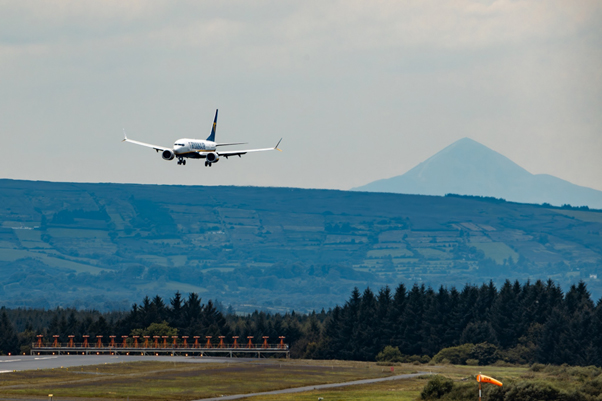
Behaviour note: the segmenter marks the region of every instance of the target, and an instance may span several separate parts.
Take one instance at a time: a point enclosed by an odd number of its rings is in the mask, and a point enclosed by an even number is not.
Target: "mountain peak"
[[[602,209],[602,191],[581,187],[555,177],[544,175],[533,175],[526,170],[503,155],[472,139],[465,137],[451,144],[402,175],[373,182],[354,189],[359,191],[405,193],[427,195],[443,195],[450,193],[466,195],[489,196],[520,202],[533,203],[547,203],[558,205],[567,203],[578,206],[583,205]]]

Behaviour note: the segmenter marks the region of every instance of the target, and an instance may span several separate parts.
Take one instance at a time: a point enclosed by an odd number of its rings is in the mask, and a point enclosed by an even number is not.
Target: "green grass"
[[[206,293],[208,289],[190,284],[173,281],[162,282],[162,287],[168,290],[173,292],[178,291],[186,293],[187,292],[194,292],[199,294]],[[156,289],[157,283],[155,282],[148,283],[136,286],[140,290],[152,290]]]
[[[416,252],[417,251],[421,254],[428,259],[452,259],[453,256],[450,253],[431,248],[416,248]]]
[[[247,398],[250,401],[314,401],[320,398],[329,401],[366,401],[370,400],[379,401],[413,401],[417,400],[422,389],[427,382],[427,378],[414,378],[392,381],[382,382],[373,384],[343,387],[325,390],[318,390],[300,393],[272,395],[268,396],[260,396]]]
[[[22,246],[26,248],[40,248],[51,249],[52,247],[46,243],[41,240],[41,236],[42,232],[38,230],[12,230],[18,238]]]
[[[553,209],[554,212],[568,216],[573,217],[582,221],[589,222],[598,223],[602,223],[602,213],[598,213],[585,211],[565,210]]]
[[[19,259],[28,258],[38,259],[48,265],[54,267],[67,269],[71,269],[78,273],[89,273],[95,275],[99,274],[107,269],[100,268],[59,258],[55,258],[46,254],[28,251],[29,250],[9,249],[0,249],[0,261],[14,261]]]
[[[226,395],[254,393],[322,384],[351,381],[360,379],[386,377],[391,375],[390,367],[367,362],[337,361],[285,360],[269,359],[244,362],[234,360],[230,363],[211,363],[205,364],[160,362],[156,361],[109,364],[62,369],[37,370],[2,374],[0,382],[0,398],[11,398],[44,397],[52,393],[57,399],[110,399],[151,400],[188,400]],[[546,382],[558,388],[568,391],[577,390],[598,373],[600,369],[541,365],[535,372],[527,366],[498,366],[418,365],[405,364],[395,366],[394,375],[422,371],[444,375],[463,387],[474,387],[475,398],[478,387],[475,377],[479,372],[502,381],[505,386],[522,382]],[[420,377],[288,394],[268,395],[249,397],[249,401],[314,401],[320,397],[328,401],[414,401],[419,399],[420,393],[429,379],[429,374]]]
[[[208,364],[156,362],[137,362],[81,367],[75,368],[4,373],[0,382],[0,397],[29,396],[45,396],[52,393],[56,397],[97,398],[124,398],[128,397],[132,400],[186,400],[232,394],[261,392],[315,384],[323,384],[390,376],[390,372],[372,363],[340,362],[305,363],[301,361],[259,360],[255,362]]]
[[[18,247],[18,244],[14,242],[6,241],[0,241],[0,253],[7,249],[14,249]]]
[[[96,238],[105,240],[109,241],[108,232],[103,230],[86,229],[78,228],[73,229],[65,228],[49,228],[47,231],[51,237],[60,238]]]
[[[494,260],[499,264],[503,263],[504,259],[508,259],[512,258],[516,262],[519,256],[515,251],[503,242],[484,242],[482,243],[471,243],[470,245],[482,251],[485,255],[485,257],[490,258]]]
[[[32,228],[40,225],[40,221],[20,221],[4,220],[1,225],[1,226],[6,228],[17,227],[30,227]]]
[[[59,399],[83,400],[93,398],[97,399],[164,400],[189,400],[226,395],[254,393],[322,384],[352,381],[360,379],[386,377],[391,375],[390,367],[365,362],[335,361],[288,360],[265,359],[246,362],[234,360],[230,363],[210,363],[206,364],[159,362],[155,361],[109,364],[62,369],[53,369],[0,374],[0,399],[9,399],[35,397],[45,397],[50,394]],[[587,367],[541,366],[533,370],[527,366],[495,366],[421,365],[404,364],[395,366],[395,375],[423,371],[442,375],[452,379],[454,383],[468,389],[474,388],[475,399],[478,388],[475,376],[480,373],[497,378],[507,386],[523,382],[549,383],[555,387],[569,392],[579,389],[599,373],[599,368]],[[420,377],[296,393],[250,397],[249,401],[314,401],[320,397],[327,401],[416,401],[430,376],[426,375]]]
[[[136,255],[136,259],[140,259],[150,263],[152,263],[164,266],[169,266],[169,259],[166,257],[159,256],[147,254],[138,254],[140,255]]]
[[[386,256],[397,257],[409,256],[413,256],[412,252],[406,249],[396,248],[398,249],[374,249],[367,252],[367,257],[372,258],[381,258]]]
[[[173,256],[169,258],[171,262],[172,262],[174,266],[181,266],[186,265],[188,260],[187,256],[183,255],[176,255],[178,256]]]

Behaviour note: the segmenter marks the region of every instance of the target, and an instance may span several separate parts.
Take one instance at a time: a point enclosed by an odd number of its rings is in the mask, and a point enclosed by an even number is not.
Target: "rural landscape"
[[[475,399],[474,375],[484,366],[512,384],[486,391],[494,399],[529,393],[552,400],[595,400],[602,385],[602,336],[602,305],[597,274],[602,254],[602,212],[584,207],[519,204],[500,199],[449,194],[445,197],[278,188],[200,187],[57,183],[2,180],[2,290],[1,349],[7,355],[29,354],[40,335],[48,346],[52,338],[66,344],[69,338],[122,337],[132,347],[134,336],[174,336],[174,346],[195,335],[215,342],[219,338],[285,338],[292,359],[232,362],[232,367],[181,364],[172,367],[169,362],[134,362],[103,368],[94,379],[76,380],[87,369],[3,375],[0,387],[9,396],[39,396],[51,391],[77,397],[131,397],[135,399],[189,399],[222,394],[251,393],[308,385],[392,376],[392,372],[420,373],[393,387],[387,382],[340,388],[327,393],[333,399],[391,399],[400,390],[410,399]],[[216,385],[179,385],[171,391],[158,381],[146,397],[135,397],[151,373],[177,382],[182,377],[216,375]],[[222,380],[230,368],[242,374],[283,375],[276,383],[262,378],[259,388],[242,379],[241,388]],[[115,373],[132,379],[116,387],[108,382]],[[39,384],[32,388],[18,383],[34,379]],[[583,368],[554,368],[566,364]],[[450,379],[469,380],[462,385]]]
[[[507,278],[522,280],[553,279],[563,290],[583,280],[595,300],[602,298],[602,275],[598,276],[602,253],[602,212],[581,207],[519,204],[498,199],[449,195],[444,197],[282,188],[164,186],[60,183],[1,180],[0,185],[0,257],[2,280],[0,299],[6,307],[82,307],[100,310],[125,310],[146,296],[171,297],[175,292],[196,293],[227,308],[249,313],[257,309],[278,312],[294,311],[309,312],[342,304],[355,285],[359,288],[421,284],[435,288],[494,282],[499,288]]]

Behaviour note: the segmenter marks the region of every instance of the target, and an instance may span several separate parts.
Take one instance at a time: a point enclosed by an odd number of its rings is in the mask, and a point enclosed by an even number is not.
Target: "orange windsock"
[[[491,377],[479,374],[476,378],[478,382],[489,383],[502,387],[503,383]]]

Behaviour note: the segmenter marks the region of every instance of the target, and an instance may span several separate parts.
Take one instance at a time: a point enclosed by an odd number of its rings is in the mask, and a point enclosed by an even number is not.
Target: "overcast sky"
[[[347,189],[379,179],[400,175],[458,139],[469,137],[499,152],[531,172],[549,174],[602,191],[602,4],[599,0],[447,1],[280,1],[9,1],[0,1],[0,177],[33,180],[174,184],[283,186]],[[252,147],[271,147],[282,137],[281,152],[269,152],[221,161],[210,169],[201,161],[190,160],[186,166],[164,161],[153,150],[121,142],[124,127],[130,138],[169,147],[180,137],[207,138],[216,107],[220,109],[217,141],[232,142],[245,141]]]

